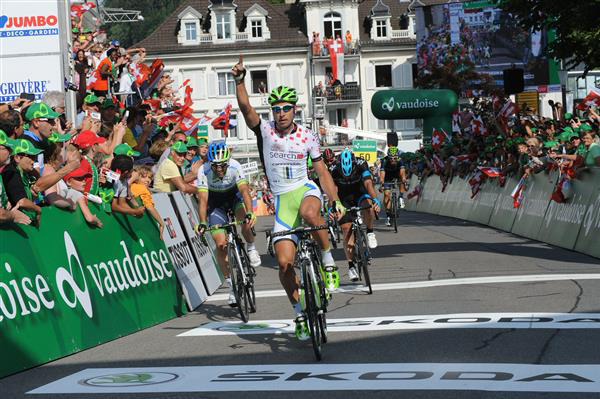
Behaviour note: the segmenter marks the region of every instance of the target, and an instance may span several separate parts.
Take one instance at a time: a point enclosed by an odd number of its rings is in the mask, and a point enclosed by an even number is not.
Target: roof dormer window
[[[216,25],[217,39],[232,39],[231,18],[229,13],[225,13],[223,14],[216,14]]]
[[[199,37],[200,27],[200,22],[202,19],[202,14],[189,5],[178,15],[178,18],[180,23],[178,35],[178,43],[185,45],[196,45],[200,43]]]
[[[247,35],[247,40],[252,41],[258,41],[265,40],[270,38],[270,32],[267,25],[268,11],[258,4],[255,3],[243,13],[246,20],[246,27],[245,31]]]
[[[387,38],[388,34],[387,25],[387,21],[383,19],[380,19],[375,21],[375,27],[376,31],[375,34],[376,38]]]
[[[378,0],[377,2],[370,11],[370,17],[373,22],[371,29],[371,38],[376,40],[387,39],[391,38],[391,21],[390,23],[391,15],[390,8],[384,4],[382,0]]]

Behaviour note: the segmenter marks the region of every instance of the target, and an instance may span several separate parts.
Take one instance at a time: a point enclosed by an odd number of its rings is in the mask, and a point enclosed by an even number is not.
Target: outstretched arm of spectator
[[[195,194],[197,190],[195,187],[185,182],[183,178],[181,176],[178,176],[167,179],[165,180],[167,180],[176,186],[179,191],[190,194]]]
[[[147,209],[150,214],[155,220],[158,223],[159,227],[160,236],[161,240],[163,239],[164,223],[160,215],[157,210],[153,207],[148,206],[146,209]]]
[[[87,204],[86,198],[82,196],[77,201],[77,202],[82,213],[87,223],[96,227],[101,228],[103,227],[103,223],[101,221],[96,215],[92,214]]]
[[[77,169],[80,165],[80,159],[74,159],[68,161],[64,167],[57,171],[48,175],[45,175],[38,179],[32,187],[32,191],[33,190],[39,193],[45,191],[56,184],[68,174],[72,172]],[[79,155],[78,151],[72,153]]]
[[[129,206],[125,197],[121,197],[117,198],[114,198],[111,204],[112,211],[128,215],[139,217],[143,215],[145,211],[145,207],[133,208]]]
[[[198,160],[192,164],[191,170],[184,177],[184,181],[187,183],[192,183],[195,179],[196,181],[197,177],[198,169],[202,166],[203,162],[202,160]]]
[[[41,208],[33,203],[32,201],[26,198],[21,198],[17,203],[15,207],[17,209],[24,209],[32,211],[36,213],[37,214],[36,221],[37,226],[41,225],[40,224],[41,218]]]

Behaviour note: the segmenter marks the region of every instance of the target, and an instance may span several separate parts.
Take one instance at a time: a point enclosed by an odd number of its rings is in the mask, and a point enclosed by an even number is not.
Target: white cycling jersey
[[[261,120],[260,124],[253,129],[257,135],[259,149],[262,153],[262,159],[273,195],[280,195],[294,190],[310,181],[307,170],[307,157],[309,156],[314,160],[320,159],[321,155],[318,135],[305,127],[298,125],[291,133],[283,135],[277,132],[274,121]]]

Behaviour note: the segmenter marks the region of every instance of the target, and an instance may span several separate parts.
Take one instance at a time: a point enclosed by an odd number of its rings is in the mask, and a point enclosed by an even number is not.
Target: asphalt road
[[[379,243],[371,271],[375,292],[369,296],[356,285],[335,294],[328,314],[330,329],[323,362],[316,364],[310,344],[298,341],[291,334],[259,331],[266,326],[254,326],[258,333],[244,334],[229,325],[208,333],[217,334],[224,330],[240,332],[227,335],[205,335],[207,330],[193,330],[203,325],[238,320],[237,313],[222,300],[209,300],[195,312],[91,349],[0,380],[0,398],[226,398],[237,397],[266,399],[300,395],[309,398],[598,398],[600,390],[600,329],[600,260],[460,220],[403,211],[398,235],[378,222],[376,230]],[[263,256],[257,282],[258,310],[250,321],[272,320],[272,327],[285,327],[294,315],[285,297],[281,293],[274,260],[266,254],[264,234],[259,234],[258,248]],[[342,273],[342,284],[348,284],[342,250],[334,251]],[[260,218],[259,232],[271,227],[270,218]],[[117,378],[134,374],[137,380]],[[37,388],[46,393],[26,394]]]

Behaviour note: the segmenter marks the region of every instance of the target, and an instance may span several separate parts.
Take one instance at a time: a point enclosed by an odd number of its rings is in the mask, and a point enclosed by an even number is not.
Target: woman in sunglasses
[[[243,65],[243,59],[240,54],[239,62],[232,69],[232,74],[236,83],[236,91],[238,104],[248,127],[256,134],[260,157],[265,169],[276,203],[276,214],[273,232],[283,231],[299,226],[301,219],[310,226],[319,226],[325,223],[321,213],[321,190],[308,176],[307,158],[310,157],[321,184],[340,219],[346,211],[339,200],[334,183],[328,170],[322,159],[318,134],[304,127],[294,123],[295,106],[298,100],[296,89],[281,85],[273,90],[268,97],[274,120],[270,122],[260,119],[254,108],[250,104],[244,81],[246,71]],[[298,237],[290,236],[277,237],[274,241],[274,248],[279,268],[280,280],[294,309],[296,316],[296,337],[301,340],[309,339],[308,326],[299,301],[299,283],[293,267]],[[322,250],[322,256],[327,278],[331,279],[337,273],[334,260],[330,250],[330,244],[326,230],[319,230],[314,236]]]

